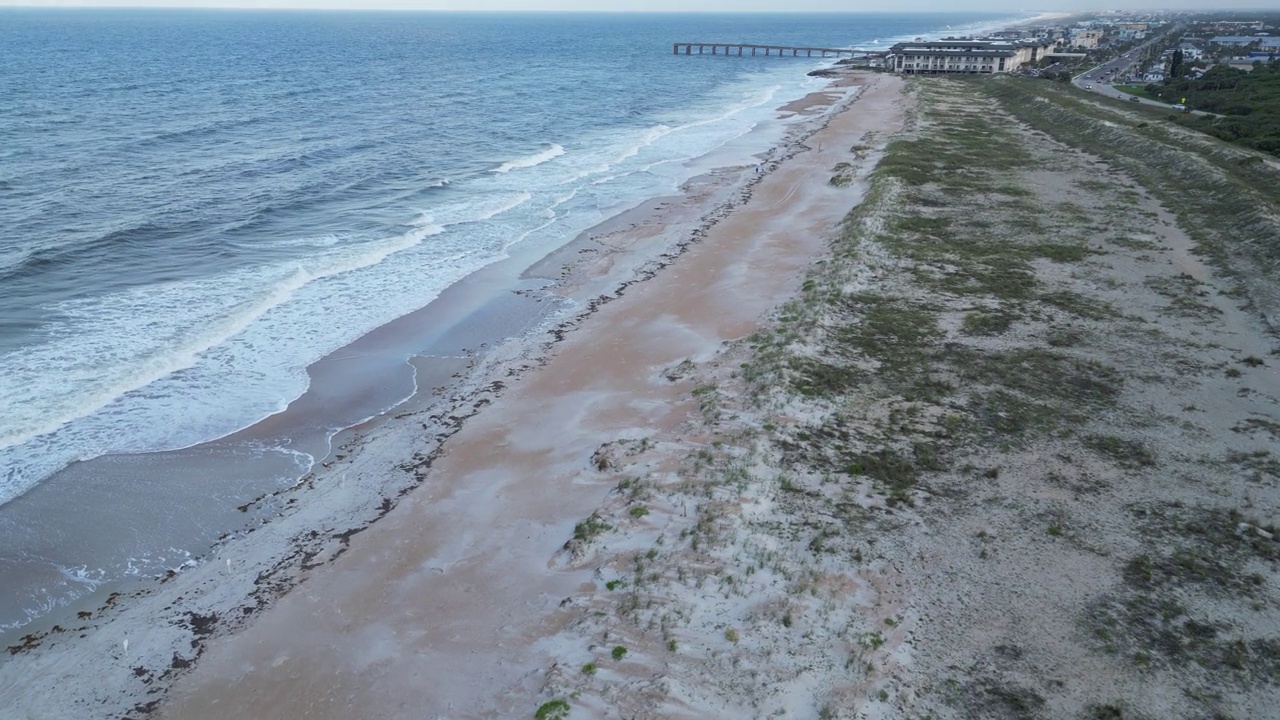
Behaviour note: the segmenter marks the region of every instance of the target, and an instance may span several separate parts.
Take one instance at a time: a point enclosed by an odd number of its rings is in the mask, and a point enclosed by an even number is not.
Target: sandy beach
[[[538,696],[553,658],[560,604],[596,588],[593,570],[561,559],[561,550],[579,522],[596,510],[617,483],[599,459],[621,444],[679,440],[698,404],[677,368],[713,358],[725,343],[750,335],[763,315],[798,289],[802,271],[821,253],[846,212],[859,201],[875,151],[902,121],[900,81],[887,76],[857,76],[780,110],[813,117],[755,167],[728,168],[690,182],[683,195],[656,199],[614,219],[531,266],[526,275],[556,280],[550,290],[519,291],[534,302],[571,302],[583,313],[522,346],[506,347],[463,372],[474,382],[428,413],[408,403],[391,419],[349,432],[333,461],[290,492],[306,493],[299,510],[225,544],[203,565],[108,606],[23,641],[32,648],[0,668],[0,688],[38,718],[88,710],[98,717],[157,710],[162,717],[454,717],[523,714]],[[95,682],[68,696],[66,682],[94,667]],[[833,167],[841,163],[852,182],[832,183]],[[394,501],[382,497],[389,478],[401,486]],[[292,505],[288,492],[263,501]]]
[[[684,361],[708,361],[724,343],[750,334],[760,316],[798,289],[800,273],[818,254],[843,215],[859,199],[860,187],[833,188],[830,167],[850,159],[849,140],[892,132],[901,118],[895,78],[872,78],[853,106],[805,142],[814,149],[774,162],[747,199],[666,268],[585,319],[552,350],[544,365],[518,378],[445,444],[422,485],[383,520],[352,540],[350,551],[255,621],[251,631],[209,645],[197,672],[177,685],[161,717],[242,716],[395,717],[410,713],[425,717],[508,716],[527,713],[555,656],[543,643],[556,632],[560,603],[594,587],[593,569],[554,562],[576,524],[597,508],[616,482],[592,460],[619,443],[674,440],[696,407],[688,385],[665,376]],[[565,288],[570,293],[591,282],[616,283],[617,254],[674,225],[659,214],[592,239],[616,250],[573,270],[586,276]],[[676,214],[702,210],[696,196]],[[816,100],[844,100],[843,92]]]

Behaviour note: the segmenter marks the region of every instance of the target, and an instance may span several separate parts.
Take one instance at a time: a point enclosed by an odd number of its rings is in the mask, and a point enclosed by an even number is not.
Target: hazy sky
[[[0,0],[0,5],[42,6],[119,6],[186,7],[405,9],[435,10],[510,11],[516,10],[603,11],[818,11],[967,11],[1020,12],[1089,10],[1093,8],[1079,6],[1079,0],[1033,0],[1030,5],[1024,0],[984,0],[960,7],[952,0]],[[1116,0],[1105,5],[1105,9],[1188,9],[1221,10],[1219,4],[1242,9],[1276,9],[1277,0],[1229,0],[1225,3],[1208,0]]]

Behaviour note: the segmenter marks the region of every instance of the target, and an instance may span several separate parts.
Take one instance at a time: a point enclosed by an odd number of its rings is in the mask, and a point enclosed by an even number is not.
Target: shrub
[[[568,702],[562,699],[554,699],[543,704],[535,711],[535,720],[563,720],[568,717],[569,710],[570,708]]]

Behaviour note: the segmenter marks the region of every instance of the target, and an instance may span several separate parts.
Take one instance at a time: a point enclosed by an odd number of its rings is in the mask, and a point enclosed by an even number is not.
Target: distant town
[[[984,37],[958,37],[927,41],[922,39],[895,44],[885,54],[873,53],[861,62],[905,74],[985,74],[1008,73],[1053,77],[1084,65],[1105,61],[1140,47],[1159,44],[1159,53],[1147,54],[1118,80],[1130,83],[1163,82],[1173,69],[1185,69],[1187,75],[1197,79],[1216,63],[1251,71],[1256,63],[1274,61],[1280,49],[1280,39],[1274,19],[1208,19],[1168,13],[1111,13],[1058,25],[1029,26],[996,32]],[[1158,42],[1166,38],[1177,40],[1168,47]]]
[[[1113,101],[1132,101],[1133,106],[1171,112],[1160,119],[1177,123],[1233,143],[1280,156],[1280,127],[1272,120],[1280,115],[1280,13],[1123,13],[1066,16],[1059,24],[1017,26],[981,37],[918,38],[884,49],[868,49],[837,64],[919,76],[1023,76],[1073,84],[1079,89]]]

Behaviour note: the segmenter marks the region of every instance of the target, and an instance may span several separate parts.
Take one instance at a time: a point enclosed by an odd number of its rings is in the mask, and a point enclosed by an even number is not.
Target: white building
[[[1024,64],[1035,62],[1053,47],[1048,40],[1005,42],[948,38],[941,40],[898,43],[891,48],[886,59],[886,66],[894,72],[906,74],[933,74],[956,73],[991,74],[1012,72]]]
[[[1201,48],[1188,44],[1182,44],[1179,49],[1182,50],[1184,61],[1200,60],[1203,56],[1203,52]]]
[[[1268,36],[1217,36],[1208,41],[1213,44],[1240,47],[1248,46],[1258,42],[1260,49],[1264,50],[1273,49],[1280,50],[1280,37]]]

